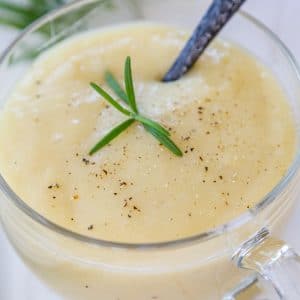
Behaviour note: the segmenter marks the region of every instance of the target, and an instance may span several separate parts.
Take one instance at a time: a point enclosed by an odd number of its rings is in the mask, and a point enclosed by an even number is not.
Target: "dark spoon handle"
[[[171,68],[168,72],[163,79],[164,82],[168,82],[177,80],[185,74],[195,63],[199,57],[214,38],[223,27],[231,18],[238,10],[241,6],[246,0],[214,0],[208,10],[195,30],[192,36],[189,40],[177,59]]]

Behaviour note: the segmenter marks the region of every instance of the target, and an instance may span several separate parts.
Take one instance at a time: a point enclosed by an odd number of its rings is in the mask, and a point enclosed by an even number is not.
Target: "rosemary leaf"
[[[163,145],[168,149],[174,154],[177,156],[182,157],[183,155],[182,151],[181,151],[175,143],[167,136],[158,131],[154,128],[150,126],[146,125],[144,125],[145,130],[149,132],[151,134]]]
[[[0,25],[3,25],[12,27],[17,29],[21,29],[25,27],[27,23],[21,20],[16,20],[8,17],[4,17],[0,16]]]
[[[127,57],[125,64],[125,70],[124,74],[126,90],[130,106],[135,113],[138,113],[138,111],[136,103],[134,88],[132,75],[131,62],[131,58],[129,57]]]
[[[27,19],[32,21],[39,17],[34,11],[22,5],[18,5],[11,2],[5,1],[0,1],[0,9],[2,9],[8,12],[21,15]]]
[[[133,117],[135,118],[135,119],[144,125],[147,125],[153,128],[157,131],[164,135],[169,136],[170,136],[170,132],[166,130],[166,129],[156,122],[140,115],[137,115]]]
[[[99,86],[97,84],[93,83],[90,83],[91,87],[97,92],[107,101],[119,111],[125,115],[128,116],[132,116],[132,113],[128,110],[126,109],[122,106],[115,100],[105,91]]]
[[[106,72],[105,75],[105,79],[108,85],[115,93],[120,99],[128,105],[130,105],[128,98],[124,90],[120,85],[111,72]]]
[[[114,139],[127,129],[128,127],[132,125],[135,121],[134,119],[128,119],[113,129],[100,140],[92,149],[89,153],[89,155],[93,155],[95,153],[100,150],[108,144]]]

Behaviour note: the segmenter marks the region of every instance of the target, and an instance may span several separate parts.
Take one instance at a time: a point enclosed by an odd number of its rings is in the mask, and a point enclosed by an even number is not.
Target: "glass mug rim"
[[[5,180],[0,171],[0,189],[17,208],[35,222],[60,235],[77,241],[104,247],[111,247],[127,249],[136,249],[134,248],[149,249],[168,248],[176,246],[185,246],[194,243],[202,243],[206,241],[220,236],[240,227],[255,217],[276,201],[281,200],[277,197],[280,193],[290,182],[300,168],[300,148],[297,144],[297,150],[293,161],[283,177],[271,191],[265,196],[252,208],[227,222],[216,227],[208,231],[191,236],[179,239],[160,242],[148,243],[127,243],[98,239],[71,231],[49,220],[40,214],[28,205],[17,195]],[[47,14],[22,31],[18,36],[3,53],[0,57],[0,65],[2,65],[18,44],[30,34],[48,22],[69,12],[82,6],[98,2],[105,2],[105,0],[77,0]],[[288,48],[274,32],[254,17],[242,10],[237,13],[243,18],[265,34],[277,47],[287,60],[300,84],[300,67],[292,53]]]

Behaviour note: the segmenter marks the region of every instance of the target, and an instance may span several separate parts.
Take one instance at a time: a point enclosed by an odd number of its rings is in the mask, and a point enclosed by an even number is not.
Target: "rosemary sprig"
[[[65,4],[70,0],[27,0],[21,3],[17,1],[11,0],[0,0],[0,24],[4,24],[8,26],[14,27],[18,29],[23,29],[38,18],[50,11],[60,6],[61,5]]]
[[[127,105],[129,109],[128,109],[123,106],[98,85],[94,83],[91,83],[91,87],[102,96],[102,97],[119,111],[130,118],[123,122],[113,129],[100,140],[91,150],[89,154],[92,155],[104,147],[128,128],[135,122],[139,122],[144,126],[145,130],[158,140],[164,146],[177,156],[182,156],[183,154],[176,144],[170,139],[170,132],[158,123],[140,114],[136,102],[132,73],[131,62],[131,57],[126,58],[124,74],[126,92],[124,90],[111,73],[107,72],[105,76],[106,81],[109,86],[123,102],[123,103]]]

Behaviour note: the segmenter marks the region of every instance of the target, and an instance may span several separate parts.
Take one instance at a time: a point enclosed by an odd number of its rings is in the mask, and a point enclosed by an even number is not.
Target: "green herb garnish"
[[[26,27],[43,15],[47,13],[53,9],[57,8],[60,6],[70,1],[66,0],[27,0],[21,2],[17,0],[0,0],[0,24],[2,24],[17,28],[18,29],[22,29]]]
[[[135,122],[139,122],[144,126],[145,130],[158,140],[164,146],[177,156],[183,156],[182,152],[170,138],[170,132],[158,123],[140,114],[137,107],[135,94],[132,73],[131,62],[131,58],[127,57],[125,64],[125,69],[124,73],[126,92],[120,85],[112,74],[108,72],[105,75],[106,82],[109,86],[128,108],[126,108],[117,101],[98,85],[94,83],[91,83],[91,87],[103,97],[108,102],[123,114],[129,117],[128,119],[117,126],[102,138],[91,150],[89,154],[92,155],[101,149],[127,129]]]
[[[0,25],[4,25],[18,29],[23,29],[39,18],[53,10],[58,8],[73,1],[74,0],[21,0],[0,0]],[[95,3],[93,4],[91,0],[90,5],[86,5],[71,14],[64,15],[64,18],[57,18],[52,22],[51,26],[55,26],[57,34],[57,25],[61,25],[64,29],[77,22],[90,11],[95,7],[100,5],[100,3]],[[102,8],[112,10],[114,7],[112,0],[102,0],[101,2]],[[53,38],[53,28],[51,31],[44,27],[40,32],[44,33]]]

